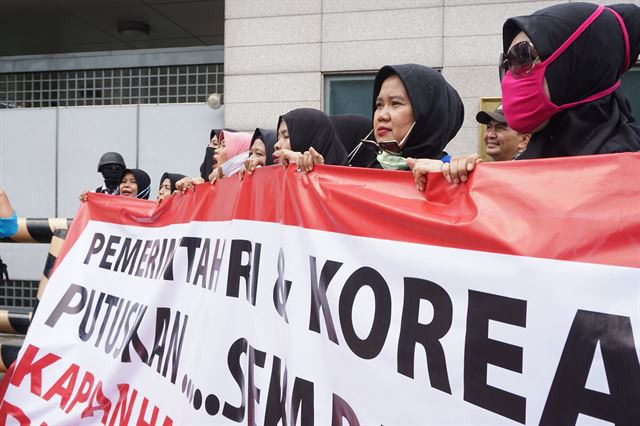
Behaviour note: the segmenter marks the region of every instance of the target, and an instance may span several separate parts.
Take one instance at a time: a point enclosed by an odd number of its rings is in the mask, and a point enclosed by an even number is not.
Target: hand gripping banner
[[[640,366],[638,361],[640,324],[640,153],[498,163],[480,164],[466,185],[447,185],[440,174],[430,174],[425,192],[416,191],[411,173],[326,166],[306,175],[278,167],[264,167],[242,181],[232,177],[171,198],[161,204],[92,193],[79,210],[20,353],[1,385],[0,424],[41,425],[99,424],[112,425],[244,424],[251,425],[353,425],[588,424],[595,423],[640,424]]]

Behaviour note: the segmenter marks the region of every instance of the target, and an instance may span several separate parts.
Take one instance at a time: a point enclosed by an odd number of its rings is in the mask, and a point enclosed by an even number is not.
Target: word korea
[[[539,421],[543,423],[575,423],[579,413],[621,424],[640,417],[640,389],[640,367],[635,349],[630,317],[577,309]],[[173,260],[179,249],[186,253],[187,265],[182,281],[216,291],[226,247],[230,245],[226,283],[226,296],[238,298],[243,280],[248,302],[256,306],[262,243],[238,239],[228,241],[188,236],[177,239],[140,240],[95,232],[83,263],[121,273],[154,279],[174,280]],[[322,265],[317,265],[315,257],[309,256],[309,282],[295,284],[309,286],[310,292],[308,330],[321,334],[323,329],[330,341],[338,345],[345,344],[355,356],[365,360],[376,358],[387,341],[391,323],[392,298],[389,284],[375,268],[365,266],[355,269],[342,284],[332,282],[343,263],[337,260],[328,260]],[[489,338],[489,321],[495,321],[523,328],[527,326],[527,301],[468,289],[464,358],[464,401],[521,423],[526,423],[526,397],[489,385],[487,381],[487,371],[490,364],[522,375],[524,348]],[[425,366],[432,388],[451,394],[446,352],[441,341],[452,327],[454,306],[451,297],[444,287],[428,279],[417,277],[403,277],[403,292],[396,357],[396,372],[414,379],[414,362],[418,345],[426,352]],[[357,295],[366,286],[374,295],[373,319],[369,334],[363,338],[356,334],[352,312]],[[275,282],[273,303],[278,315],[287,323],[286,302],[293,283],[284,279],[284,255],[281,250],[278,260],[278,277],[271,277],[261,282]],[[606,394],[587,389],[586,383],[598,344],[602,352],[610,393]],[[433,306],[433,319],[426,324],[419,321],[421,301]],[[328,302],[327,293],[339,292],[337,309]],[[339,342],[336,328],[339,324],[345,342]]]

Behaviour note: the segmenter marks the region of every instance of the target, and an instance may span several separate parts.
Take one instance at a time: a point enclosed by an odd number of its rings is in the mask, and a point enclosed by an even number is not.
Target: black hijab
[[[124,169],[121,174],[120,181],[124,176],[125,174],[129,172],[133,174],[137,184],[138,190],[137,194],[135,198],[145,199],[149,198],[150,189],[150,185],[151,181],[149,175],[144,171],[140,169]]]
[[[628,68],[635,63],[640,53],[640,7],[629,4],[608,6],[622,17],[629,35],[630,53],[630,66],[625,68],[625,46],[622,29],[614,14],[606,8],[591,25],[558,57],[548,67],[545,74],[549,87],[552,102],[558,105],[579,101],[614,85]],[[597,100],[570,108],[554,115],[543,130],[533,135],[525,152],[518,159],[554,157],[635,151],[640,150],[640,130],[631,114],[628,100],[619,87],[615,92]],[[596,9],[598,5],[587,3],[568,3],[549,7],[538,11],[531,15],[511,18],[506,21],[503,27],[503,50],[507,51],[514,37],[522,30],[529,37],[543,60],[553,54]]]
[[[340,115],[333,115],[329,117],[340,140],[348,153],[352,151],[360,142],[372,129],[372,123],[370,118],[356,114],[342,114]]]
[[[218,128],[216,129],[212,129],[210,133],[209,141],[213,138],[214,134],[218,139],[220,138],[220,134],[222,131],[229,132],[236,132],[238,131],[233,129],[227,128]]]
[[[213,147],[207,146],[205,150],[205,155],[202,163],[200,167],[200,175],[204,180],[208,180],[209,175],[213,171],[213,167],[216,162],[213,156],[215,152],[214,151]],[[236,132],[236,130],[225,128],[217,128],[210,130],[209,143],[214,136],[214,135],[219,139],[221,131]]]
[[[170,182],[170,189],[172,193],[176,190],[176,184],[178,181],[186,176],[181,174],[165,172],[161,177],[160,182],[159,189],[161,189],[163,184],[164,180],[168,178]]]
[[[256,139],[260,139],[265,145],[266,165],[274,165],[273,160],[274,146],[277,140],[277,135],[276,131],[260,128],[256,128],[251,139],[250,148],[254,143]]]
[[[352,154],[353,150],[359,145],[361,140],[366,137],[372,130],[372,122],[370,118],[356,114],[330,115],[330,119],[347,153],[353,155],[348,165],[362,167],[368,167],[376,162],[376,154],[373,150],[363,147]]]
[[[409,97],[416,123],[402,149],[402,156],[407,157],[440,159],[443,155],[443,151],[448,142],[453,139],[462,125],[464,117],[464,106],[458,93],[444,78],[440,73],[426,66],[415,64],[404,64],[402,65],[388,65],[381,68],[375,77],[373,96],[373,111],[375,112],[377,98],[384,80],[393,75],[398,75]]]
[[[332,124],[328,115],[321,111],[310,108],[301,108],[293,110],[282,116],[278,119],[278,127],[283,119],[287,126],[290,139],[291,147],[293,151],[304,152],[308,150],[311,146],[324,157],[325,164],[336,165],[346,165],[347,153]]]

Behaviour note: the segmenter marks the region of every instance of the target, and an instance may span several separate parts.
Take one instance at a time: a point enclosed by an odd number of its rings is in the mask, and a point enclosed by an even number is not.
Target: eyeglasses
[[[535,65],[541,62],[541,60],[537,51],[532,43],[528,41],[522,41],[512,46],[506,54],[502,53],[500,57],[499,71],[500,81],[504,78],[506,71],[510,71],[511,75],[516,79],[519,79],[525,77],[531,73]]]

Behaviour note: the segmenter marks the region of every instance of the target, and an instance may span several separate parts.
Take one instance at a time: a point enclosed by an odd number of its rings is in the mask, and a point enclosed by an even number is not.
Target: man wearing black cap
[[[502,109],[502,105],[499,105],[494,112],[480,111],[476,116],[476,121],[487,126],[484,137],[485,151],[494,161],[507,161],[515,159],[519,154],[525,150],[532,134],[525,134],[519,133],[509,127],[503,114]]]
[[[126,166],[123,158],[118,152],[108,152],[103,154],[99,161],[98,168],[98,172],[102,174],[104,178],[104,185],[96,189],[94,192],[110,194],[117,194],[118,192],[120,176],[122,171],[126,169]]]

